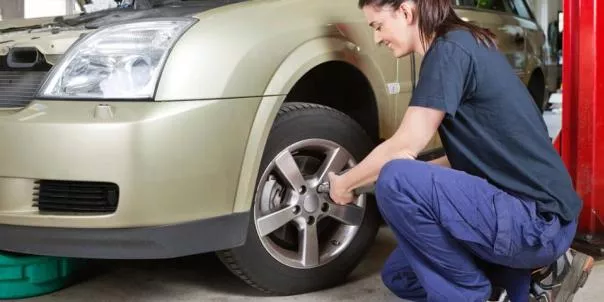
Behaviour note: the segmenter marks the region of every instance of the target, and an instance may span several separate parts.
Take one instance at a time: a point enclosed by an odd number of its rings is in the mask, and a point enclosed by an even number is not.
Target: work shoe
[[[594,264],[594,258],[574,250],[570,249],[554,263],[549,266],[534,272],[532,278],[531,293],[538,301],[557,302],[570,302],[578,290],[585,284]]]

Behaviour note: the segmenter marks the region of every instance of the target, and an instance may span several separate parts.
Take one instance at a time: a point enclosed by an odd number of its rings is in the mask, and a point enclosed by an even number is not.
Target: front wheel
[[[333,286],[343,281],[362,259],[374,241],[379,225],[379,215],[375,202],[365,195],[361,195],[348,205],[342,206],[332,203],[326,193],[317,193],[317,186],[327,180],[327,173],[331,171],[338,172],[351,167],[361,160],[371,151],[373,144],[363,129],[352,119],[339,111],[323,106],[304,103],[286,103],[281,109],[269,135],[261,164],[246,242],[243,246],[218,253],[220,258],[232,272],[250,285],[268,293],[280,295],[300,294]]]

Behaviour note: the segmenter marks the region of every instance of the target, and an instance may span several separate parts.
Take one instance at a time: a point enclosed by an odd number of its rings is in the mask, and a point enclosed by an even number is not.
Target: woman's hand
[[[347,191],[347,189],[344,184],[343,180],[343,176],[339,176],[332,172],[331,171],[328,175],[330,186],[330,196],[333,201],[337,204],[344,205],[352,202],[354,197],[352,193]]]

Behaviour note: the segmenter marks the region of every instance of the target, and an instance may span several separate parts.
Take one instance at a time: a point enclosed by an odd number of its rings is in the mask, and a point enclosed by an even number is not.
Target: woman
[[[397,58],[416,52],[423,56],[419,79],[408,109],[399,128],[393,136],[381,144],[354,168],[342,175],[330,174],[330,196],[337,204],[351,203],[353,189],[376,181],[376,196],[381,213],[396,236],[398,245],[387,261],[382,274],[385,285],[399,297],[412,300],[447,301],[486,301],[492,293],[492,281],[506,289],[512,301],[528,301],[531,272],[539,268],[561,266],[565,269],[562,274],[553,272],[554,283],[562,283],[556,293],[548,292],[559,301],[569,301],[591,270],[593,259],[583,254],[568,251],[575,234],[582,202],[574,190],[569,175],[549,139],[546,126],[527,89],[516,75],[505,57],[496,49],[495,38],[490,32],[463,21],[455,13],[450,0],[360,0],[359,4],[375,34],[376,42],[389,47]],[[440,135],[447,155],[429,163],[414,160],[437,131]]]

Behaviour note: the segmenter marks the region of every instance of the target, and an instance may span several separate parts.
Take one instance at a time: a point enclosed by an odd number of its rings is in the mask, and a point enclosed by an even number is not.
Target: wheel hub
[[[314,193],[310,193],[305,195],[303,204],[304,210],[308,213],[313,213],[317,211],[320,203],[318,195]]]

